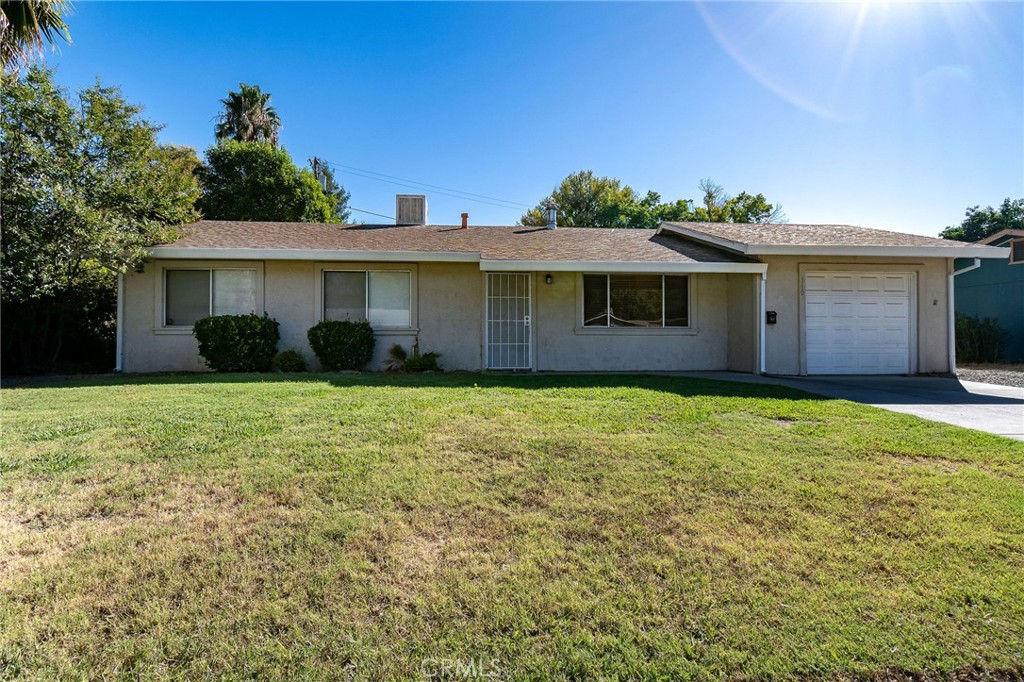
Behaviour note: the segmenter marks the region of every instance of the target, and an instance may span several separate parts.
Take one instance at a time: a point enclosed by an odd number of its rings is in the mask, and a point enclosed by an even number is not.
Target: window
[[[689,327],[688,292],[688,277],[684,275],[588,275],[583,275],[583,326],[588,327],[621,327],[642,328]]]
[[[407,271],[382,270],[378,271],[323,271],[323,320],[350,320],[357,321],[368,320],[372,326],[379,328],[411,328],[411,274]]]
[[[191,326],[199,319],[213,315],[245,314],[256,312],[256,271],[251,269],[166,269],[164,273],[164,326]]]
[[[1010,264],[1024,264],[1024,239],[1015,239],[1010,244],[1011,251],[1010,256]]]

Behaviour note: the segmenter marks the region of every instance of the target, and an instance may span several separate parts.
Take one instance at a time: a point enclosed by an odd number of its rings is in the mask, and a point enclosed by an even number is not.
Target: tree
[[[978,206],[970,207],[966,211],[964,220],[958,225],[945,228],[940,234],[941,238],[970,242],[975,242],[997,233],[1005,229],[1019,229],[1024,230],[1024,198],[1015,200],[1006,198],[999,208],[987,207],[981,210]]]
[[[308,162],[316,178],[320,181],[321,185],[328,197],[333,197],[335,201],[334,215],[338,222],[346,223],[350,219],[351,214],[347,207],[351,194],[335,181],[333,172],[327,163],[318,157],[311,157]]]
[[[0,100],[4,114],[0,134],[0,200],[3,212],[3,230],[0,242],[3,315],[2,349],[6,367],[25,370],[46,369],[60,358],[66,338],[75,338],[73,353],[90,344],[109,353],[113,318],[116,276],[143,263],[146,247],[174,237],[176,226],[196,220],[194,202],[200,192],[194,173],[200,164],[194,150],[157,143],[159,127],[141,117],[141,108],[127,102],[118,89],[96,85],[71,96],[53,84],[53,72],[33,66],[23,76],[5,75]],[[113,354],[107,354],[102,362],[110,363]]]
[[[42,54],[46,43],[54,45],[58,37],[71,43],[70,33],[63,17],[71,8],[71,3],[67,0],[1,0],[0,5],[0,57],[5,71],[15,72],[21,67],[27,65],[36,57]]]
[[[681,199],[673,202],[663,202],[657,192],[649,191],[641,198],[632,188],[615,178],[597,177],[590,171],[582,171],[569,176],[534,208],[520,218],[520,224],[539,226],[546,225],[546,205],[551,201],[559,207],[558,224],[566,226],[653,228],[663,221],[688,222],[752,222],[757,223],[786,222],[781,206],[768,203],[763,194],[752,195],[746,192],[731,198],[721,186],[709,179],[702,180],[699,187],[703,194],[702,205],[695,208],[692,200]]]
[[[569,175],[546,197],[535,207],[519,218],[522,225],[541,226],[548,224],[544,207],[551,201],[558,206],[558,224],[564,226],[626,227],[628,218],[639,200],[632,187],[622,185],[618,179],[596,176],[590,169]]]
[[[197,206],[206,219],[225,220],[307,222],[340,222],[336,212],[336,197],[325,194],[320,184],[310,170],[297,168],[286,150],[278,148],[267,142],[241,142],[229,140],[207,148],[206,165],[200,173],[204,190]]]
[[[275,146],[278,144],[278,138],[281,122],[276,110],[270,104],[271,94],[262,92],[259,86],[240,83],[238,91],[230,91],[227,97],[221,100],[224,109],[219,117],[216,129],[216,140],[230,139],[242,142],[266,141]]]

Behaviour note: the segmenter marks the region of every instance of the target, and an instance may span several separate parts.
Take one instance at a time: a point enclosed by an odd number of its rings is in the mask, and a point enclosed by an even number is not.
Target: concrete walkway
[[[947,377],[861,376],[792,377],[760,376],[727,372],[692,372],[688,376],[718,380],[775,384],[830,397],[854,401],[931,420],[979,430],[1024,441],[1024,388],[1019,388],[963,381]]]

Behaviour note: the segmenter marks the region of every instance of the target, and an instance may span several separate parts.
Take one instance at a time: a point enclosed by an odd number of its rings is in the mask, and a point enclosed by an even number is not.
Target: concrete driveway
[[[927,419],[979,430],[1024,441],[1024,388],[1018,388],[963,381],[954,378],[938,377],[827,376],[821,377],[780,377],[745,375],[723,372],[691,374],[703,378],[777,384],[816,394],[868,404],[876,407],[914,415]]]

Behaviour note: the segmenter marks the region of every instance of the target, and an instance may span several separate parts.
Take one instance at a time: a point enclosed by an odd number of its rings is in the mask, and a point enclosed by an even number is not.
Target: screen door
[[[527,273],[487,273],[486,363],[488,369],[532,369],[531,337],[531,275]]]

